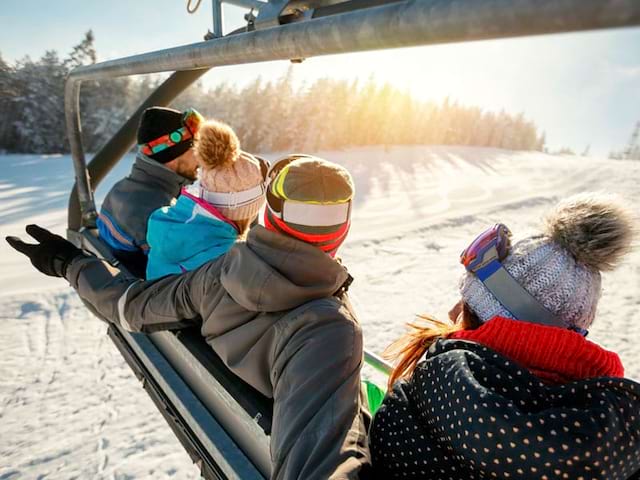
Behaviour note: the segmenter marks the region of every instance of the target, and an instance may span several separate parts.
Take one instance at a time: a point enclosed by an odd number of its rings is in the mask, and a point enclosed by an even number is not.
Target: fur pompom
[[[617,198],[612,196],[596,194],[579,194],[560,202],[545,220],[546,234],[572,254],[576,260],[597,271],[605,271],[614,269],[623,256],[630,250],[635,228],[633,216],[629,209]]]
[[[221,122],[214,120],[208,120],[200,126],[195,139],[195,150],[198,158],[203,169],[212,169],[233,164],[237,159],[240,153],[240,146],[238,138],[232,129],[227,125]]]

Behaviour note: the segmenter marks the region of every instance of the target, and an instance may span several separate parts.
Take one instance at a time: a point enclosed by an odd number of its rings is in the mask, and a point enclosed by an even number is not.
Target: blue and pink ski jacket
[[[177,274],[196,269],[205,263],[226,253],[236,241],[238,236],[237,228],[233,222],[227,219],[214,207],[199,197],[198,193],[200,189],[197,183],[190,187],[183,188],[181,194],[173,204],[155,210],[149,218],[147,229],[147,241],[149,249],[146,278],[152,280],[170,274]]]

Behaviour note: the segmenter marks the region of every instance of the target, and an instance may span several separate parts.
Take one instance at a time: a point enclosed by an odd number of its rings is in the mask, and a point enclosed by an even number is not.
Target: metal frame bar
[[[222,9],[222,0],[212,0],[212,21],[213,19],[212,28],[212,38],[218,38],[223,36],[223,22],[222,18],[223,14]]]
[[[370,351],[366,349],[364,351],[364,358],[365,362],[376,370],[388,376],[393,372],[393,366],[387,362],[381,357]]]
[[[546,34],[640,25],[640,4],[635,0],[409,0],[371,8],[226,37],[76,68],[69,75],[68,82],[159,72],[205,68],[279,60],[285,60],[341,53],[434,44]]]
[[[197,451],[189,452],[207,464],[199,464],[200,468],[207,467],[201,473],[208,478],[245,480],[250,479],[260,480],[266,478],[247,457],[215,417],[213,417],[202,403],[149,338],[144,334],[135,334],[127,332],[115,325],[109,325],[109,335],[116,344],[125,358],[137,374],[140,369],[146,370],[145,379],[145,388],[151,388],[153,401],[160,401],[159,408],[170,408],[175,411],[168,414],[180,419],[175,422],[169,422],[172,428],[185,427],[190,429],[183,434],[190,435],[189,446]],[[132,362],[139,362],[141,365],[133,365]]]

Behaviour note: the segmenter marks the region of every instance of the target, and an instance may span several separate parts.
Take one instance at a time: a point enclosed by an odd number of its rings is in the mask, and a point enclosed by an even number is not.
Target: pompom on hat
[[[565,327],[580,331],[588,329],[594,320],[598,301],[601,295],[601,271],[613,270],[631,247],[635,228],[633,216],[620,200],[612,196],[591,194],[583,194],[571,197],[559,203],[545,218],[543,234],[523,239],[512,246],[507,256],[501,262],[508,273],[547,310],[562,322]],[[496,316],[515,318],[474,274],[467,272],[461,277],[460,290],[463,300],[477,316],[482,323]]]
[[[195,143],[195,151],[201,167],[199,180],[202,188],[206,191],[203,198],[213,205],[227,218],[234,221],[243,220],[252,220],[259,212],[265,201],[264,193],[266,172],[257,158],[241,150],[239,141],[236,135],[228,125],[214,120],[208,120],[200,126]]]

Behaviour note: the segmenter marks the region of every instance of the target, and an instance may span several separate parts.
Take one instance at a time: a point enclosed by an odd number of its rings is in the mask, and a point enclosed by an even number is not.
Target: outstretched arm
[[[217,284],[220,261],[207,264],[195,271],[180,275],[168,276],[152,282],[145,282],[126,274],[95,257],[86,255],[67,240],[35,225],[29,225],[26,232],[37,240],[39,244],[28,244],[15,237],[6,238],[11,246],[28,257],[36,269],[49,276],[65,277],[97,315],[109,322],[116,323],[131,331],[150,332],[154,331],[181,328],[190,324],[202,313],[204,298],[211,299],[209,289]]]
[[[194,271],[179,275],[170,275],[154,281],[144,281],[133,278],[112,267],[105,262],[93,257],[83,257],[73,261],[68,270],[67,277],[70,283],[78,292],[81,298],[91,304],[98,314],[107,320],[119,324],[129,331],[150,333],[159,330],[177,329],[194,324],[196,318],[202,314],[204,307],[202,303],[204,298],[212,299],[208,292],[212,286],[217,284],[217,270],[220,262],[211,262]]]

